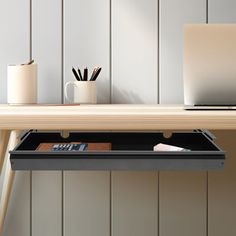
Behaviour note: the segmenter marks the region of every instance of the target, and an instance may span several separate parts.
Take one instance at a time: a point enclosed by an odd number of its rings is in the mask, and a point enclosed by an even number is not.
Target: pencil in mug
[[[102,68],[101,67],[97,69],[94,74],[91,78],[90,80],[93,81],[95,81],[100,73]]]
[[[75,77],[79,82],[80,80],[80,78],[75,69],[72,67],[72,71]]]

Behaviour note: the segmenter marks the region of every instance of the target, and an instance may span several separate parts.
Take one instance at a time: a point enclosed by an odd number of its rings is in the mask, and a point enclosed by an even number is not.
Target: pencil
[[[96,71],[96,72],[92,79],[92,81],[95,81],[100,73],[102,68],[101,67],[97,70]]]
[[[78,71],[80,78],[81,81],[82,79],[82,75],[80,69],[78,67]]]
[[[87,81],[88,75],[88,71],[87,66],[84,70],[84,75],[83,80],[86,81]]]
[[[80,81],[80,79],[75,69],[72,67],[72,71],[77,80]]]

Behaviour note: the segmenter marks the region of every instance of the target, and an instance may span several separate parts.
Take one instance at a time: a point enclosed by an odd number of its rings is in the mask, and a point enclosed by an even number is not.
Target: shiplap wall
[[[39,83],[39,103],[59,103],[63,101],[63,89],[66,82],[73,79],[70,66],[87,66],[91,68],[102,64],[103,70],[98,82],[99,103],[183,103],[182,66],[182,28],[184,23],[205,23],[207,19],[211,23],[236,23],[236,0],[93,0],[20,0],[0,0],[0,103],[6,103],[6,66],[10,63],[22,63],[32,56],[39,65],[38,73]],[[56,236],[60,235],[69,236],[79,235],[84,236],[147,236],[209,236],[236,235],[236,171],[236,153],[233,149],[236,132],[215,132],[218,144],[229,152],[224,172],[78,172],[74,171],[34,172],[18,172],[15,179],[3,236]]]

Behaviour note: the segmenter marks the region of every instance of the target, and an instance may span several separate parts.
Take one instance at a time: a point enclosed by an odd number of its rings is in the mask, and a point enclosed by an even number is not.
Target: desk
[[[11,169],[8,152],[9,150],[13,149],[17,141],[20,131],[30,129],[53,130],[115,130],[119,131],[140,130],[164,130],[199,129],[231,130],[236,129],[236,111],[185,111],[182,106],[175,106],[171,105],[167,106],[155,105],[92,105],[70,106],[12,106],[2,105],[0,108],[0,130],[1,134],[0,149],[0,170],[4,159],[3,156],[7,159],[6,169],[4,179],[1,202],[0,203],[0,235],[2,231],[12,185],[14,177],[14,173]]]
[[[184,129],[218,129],[223,130],[232,129],[236,129],[236,111],[185,111],[182,105],[177,106],[149,105],[92,105],[70,106],[10,106],[4,105],[0,107],[0,130],[16,130],[35,129],[58,130],[70,130],[74,129],[83,130],[131,130]]]

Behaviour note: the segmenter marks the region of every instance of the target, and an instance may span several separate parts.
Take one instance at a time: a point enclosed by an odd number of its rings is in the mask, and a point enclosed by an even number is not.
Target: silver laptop
[[[236,109],[236,24],[193,24],[184,26],[184,56],[183,60],[184,68],[183,67],[184,75],[184,101],[186,109]]]

